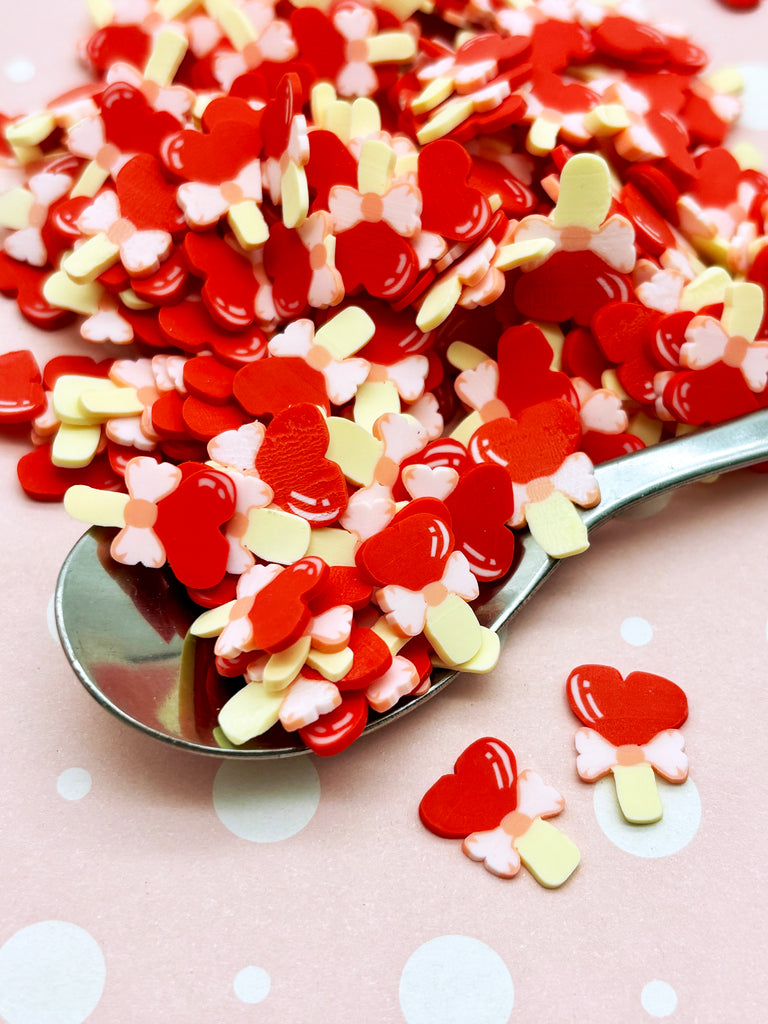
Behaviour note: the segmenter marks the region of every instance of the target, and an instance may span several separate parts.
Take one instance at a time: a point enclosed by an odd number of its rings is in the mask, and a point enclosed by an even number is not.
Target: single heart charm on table
[[[600,664],[584,664],[572,670],[566,684],[567,698],[572,711],[585,727],[576,733],[577,772],[584,781],[593,781],[610,773],[614,776],[619,803],[623,816],[634,824],[649,824],[661,819],[663,812],[653,772],[674,783],[684,783],[688,773],[688,760],[683,750],[684,740],[679,728],[687,719],[688,705],[684,691],[669,679],[651,673],[638,671],[624,677],[613,667]]]
[[[471,743],[457,759],[452,774],[444,775],[426,792],[419,805],[419,816],[425,828],[442,838],[463,838],[462,850],[470,859],[483,862],[487,870],[503,878],[512,878],[523,863],[542,886],[553,888],[562,885],[577,867],[580,859],[579,851],[570,839],[544,819],[558,814],[564,809],[564,800],[554,788],[545,784],[538,774],[528,769],[518,774],[514,752],[502,741],[488,736]]]

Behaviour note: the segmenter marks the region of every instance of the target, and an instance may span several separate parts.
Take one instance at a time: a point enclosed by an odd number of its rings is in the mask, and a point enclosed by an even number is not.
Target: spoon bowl
[[[242,683],[233,679],[231,691],[222,690],[227,684],[213,670],[213,642],[190,637],[189,627],[201,611],[169,571],[125,566],[113,560],[108,550],[115,530],[93,527],[75,544],[61,568],[55,595],[55,617],[62,645],[74,672],[91,695],[118,719],[154,738],[187,751],[214,756],[252,759],[295,756],[310,752],[298,735],[286,732],[279,725],[243,746],[233,747],[216,726],[216,708]],[[595,471],[602,497],[595,508],[580,511],[589,533],[619,513],[639,503],[705,477],[746,467],[768,459],[768,408],[730,422],[663,443],[598,466]],[[504,581],[484,591],[473,606],[481,624],[500,633],[560,562],[549,557],[526,531],[518,536],[515,565]],[[403,700],[385,713],[371,713],[364,733],[370,733],[415,710],[438,693],[459,674],[456,670],[434,669],[429,690],[424,695]]]

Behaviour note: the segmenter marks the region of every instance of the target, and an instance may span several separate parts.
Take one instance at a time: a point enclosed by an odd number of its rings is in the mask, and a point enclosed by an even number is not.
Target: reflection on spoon
[[[242,679],[223,679],[214,669],[213,640],[195,639],[187,630],[200,611],[169,571],[125,566],[113,561],[108,551],[114,530],[94,527],[80,539],[66,558],[59,577],[55,598],[56,621],[64,650],[77,676],[95,699],[124,722],[157,739],[189,751],[223,757],[257,758],[290,756],[309,752],[298,737],[279,726],[238,748],[229,743],[217,725],[218,710],[242,684]],[[602,497],[599,506],[579,512],[590,532],[621,511],[695,480],[768,460],[768,409],[628,456],[596,467]],[[499,632],[559,563],[545,554],[526,532],[518,538],[516,562],[507,580],[484,592],[474,605],[480,624]],[[410,712],[441,691],[459,673],[439,668],[433,672],[431,686],[423,696],[407,698],[385,713],[369,715],[366,734]]]

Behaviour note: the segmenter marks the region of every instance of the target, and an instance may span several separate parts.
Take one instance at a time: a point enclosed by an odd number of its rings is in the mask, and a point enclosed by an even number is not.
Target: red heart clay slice
[[[517,418],[524,409],[544,401],[562,398],[574,406],[578,404],[573,386],[566,374],[551,369],[553,350],[542,331],[532,323],[506,329],[499,338],[497,360],[499,368],[498,398],[507,406],[511,418]]]
[[[427,144],[420,152],[418,158],[419,186],[422,192],[423,204],[421,219],[423,230],[432,231],[444,237],[458,241],[470,241],[479,237],[491,223],[491,209],[487,199],[481,191],[468,185],[467,181],[472,171],[472,158],[463,146],[451,140],[439,140]]]
[[[429,513],[417,512],[391,524],[379,533],[365,541],[356,554],[358,564],[380,586],[397,585],[413,591],[420,591],[430,583],[440,579],[454,544],[453,533],[444,521]]]
[[[252,637],[250,642],[253,648],[273,653],[286,649],[301,637],[311,617],[309,604],[314,594],[321,590],[327,577],[328,566],[318,557],[307,557],[282,570],[279,575],[256,595],[248,616],[252,627]]]
[[[446,498],[445,503],[451,515],[456,550],[461,551],[468,560],[471,570],[480,583],[501,578],[511,568],[515,547],[514,534],[504,524],[513,516],[514,506],[511,479],[503,467],[484,463],[474,467],[462,476],[453,492]]]
[[[188,473],[175,490],[157,504],[157,518],[153,528],[165,548],[167,560],[176,578],[184,585],[197,589],[206,589],[216,585],[224,578],[229,549],[228,543],[220,528],[233,516],[236,496],[234,482],[224,474],[207,468],[193,469],[186,468]]]
[[[167,111],[155,111],[141,92],[128,83],[117,82],[106,87],[98,100],[107,142],[125,154],[139,153],[156,155],[164,139],[179,130],[180,122]]]
[[[523,316],[535,320],[561,322],[572,319],[580,326],[588,326],[597,310],[609,302],[627,300],[632,293],[630,277],[612,269],[591,251],[569,252],[557,251],[543,265],[518,277],[513,292],[514,304]]]
[[[418,275],[418,259],[412,246],[383,221],[369,222],[363,221],[336,236],[335,262],[344,284],[346,294],[350,295],[361,287],[369,295],[379,298],[392,300],[406,292],[413,286]]]
[[[338,465],[324,457],[329,445],[329,434],[324,417],[317,407],[306,403],[289,407],[276,415],[269,426],[255,461],[256,471],[272,489],[274,503],[284,510],[305,518],[314,527],[328,526],[337,519],[347,505],[348,495],[345,479]],[[275,359],[252,367],[286,361],[281,359]],[[239,371],[237,376],[253,368],[248,366],[244,371]]]
[[[261,149],[261,137],[258,127],[242,122],[227,121],[214,127],[212,131],[206,134],[193,129],[185,129],[167,138],[162,145],[160,156],[165,167],[173,174],[188,181],[195,181],[211,184],[219,184],[234,180],[241,169],[248,163],[258,157]]]
[[[118,174],[114,184],[120,201],[121,215],[128,219],[140,230],[160,230],[173,234],[183,229],[185,225],[183,214],[176,201],[176,188],[168,183],[162,172],[161,164],[155,157],[148,154],[139,154],[125,164]]]
[[[586,664],[577,667],[569,675],[566,686],[567,698],[572,711],[585,726],[594,730],[615,746],[646,743],[662,730],[679,728],[686,720],[688,713],[687,698],[682,689],[667,678],[645,672],[631,672],[625,679],[614,667],[598,664]]]
[[[29,422],[45,407],[45,394],[43,389],[41,372],[33,355],[29,350],[17,350],[0,355],[0,423],[5,424]]]
[[[366,726],[368,715],[368,704],[363,694],[353,692],[344,695],[341,704],[334,710],[320,717],[317,721],[306,727],[299,729],[298,733],[304,743],[318,756],[330,756],[340,753],[358,739]]]
[[[388,646],[372,629],[352,626],[348,645],[353,652],[353,664],[348,673],[336,684],[340,691],[358,690],[363,689],[386,672],[390,668],[393,658]]]
[[[505,815],[515,810],[517,802],[517,771],[514,753],[506,744],[496,738],[486,737],[476,741],[466,748],[456,761],[453,774],[444,775],[426,792],[419,805],[419,816],[425,827],[438,836],[445,838],[464,838],[475,831],[490,830],[498,826]]]
[[[123,479],[113,471],[108,458],[105,454],[96,455],[88,466],[76,469],[53,466],[50,457],[51,445],[41,445],[21,457],[17,465],[17,476],[20,484],[27,496],[39,501],[60,501],[69,487],[75,484],[85,484],[100,490],[124,491]]]
[[[525,409],[517,422],[505,417],[490,421],[477,429],[470,440],[469,453],[477,463],[491,462],[505,467],[513,482],[524,483],[541,476],[548,476],[555,472],[567,456],[576,451],[581,434],[579,414],[574,407],[561,398]]]
[[[330,407],[323,375],[298,357],[282,357],[261,360],[244,367],[236,374],[233,385],[234,396],[246,411],[257,417],[268,416],[276,417],[292,406],[308,403],[325,409],[329,413]]]
[[[258,287],[250,261],[238,252],[215,232],[190,232],[184,238],[183,248],[191,271],[205,282],[201,291],[203,301],[211,317],[223,328],[229,330],[241,330],[251,325],[256,318],[255,301]]]

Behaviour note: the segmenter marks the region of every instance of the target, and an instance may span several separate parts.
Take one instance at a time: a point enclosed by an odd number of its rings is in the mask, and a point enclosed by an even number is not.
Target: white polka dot
[[[101,948],[87,931],[69,922],[51,920],[35,923],[16,932],[0,949],[0,1016],[9,1024],[81,1024],[91,1015],[103,993],[106,970]]]
[[[746,129],[756,131],[768,130],[768,64],[746,64],[738,66],[743,78],[744,88],[741,97],[743,106],[739,123]]]
[[[684,784],[671,784],[657,777],[657,783],[663,811],[662,819],[654,824],[634,825],[627,822],[621,814],[612,776],[608,776],[595,783],[593,804],[597,822],[610,841],[623,851],[644,858],[655,858],[668,856],[682,850],[694,837],[701,822],[701,803],[697,788],[689,778]]]
[[[58,630],[56,625],[55,612],[55,595],[51,595],[46,610],[46,619],[48,631],[53,639],[58,643],[60,642]]]
[[[30,61],[25,58],[17,58],[10,61],[5,65],[4,70],[6,77],[10,80],[16,83],[23,83],[29,81],[35,75],[36,71],[35,65]]]
[[[72,801],[80,800],[89,793],[92,783],[91,775],[87,770],[77,767],[73,767],[62,772],[57,779],[57,791],[64,799]]]
[[[410,956],[402,972],[399,989],[400,1006],[408,1024],[468,1024],[507,1024],[514,1004],[514,986],[505,963],[493,949],[475,938],[458,935],[446,935],[427,941]]]
[[[248,966],[238,972],[233,985],[236,996],[244,1003],[255,1004],[264,1000],[269,993],[271,985],[270,975],[263,969],[256,966]]]
[[[320,784],[316,769],[310,759],[303,758],[279,759],[265,763],[226,761],[221,764],[214,781],[213,802],[215,811],[222,823],[236,836],[254,842],[274,842],[294,836],[309,823],[317,808],[320,797]]]
[[[633,646],[643,646],[649,643],[653,636],[653,628],[644,618],[638,617],[629,617],[622,621],[620,628],[621,636],[623,640]]]
[[[677,996],[673,987],[664,981],[654,979],[643,987],[641,995],[641,1003],[646,1012],[656,1018],[662,1018],[670,1016],[675,1010],[677,1006]]]

